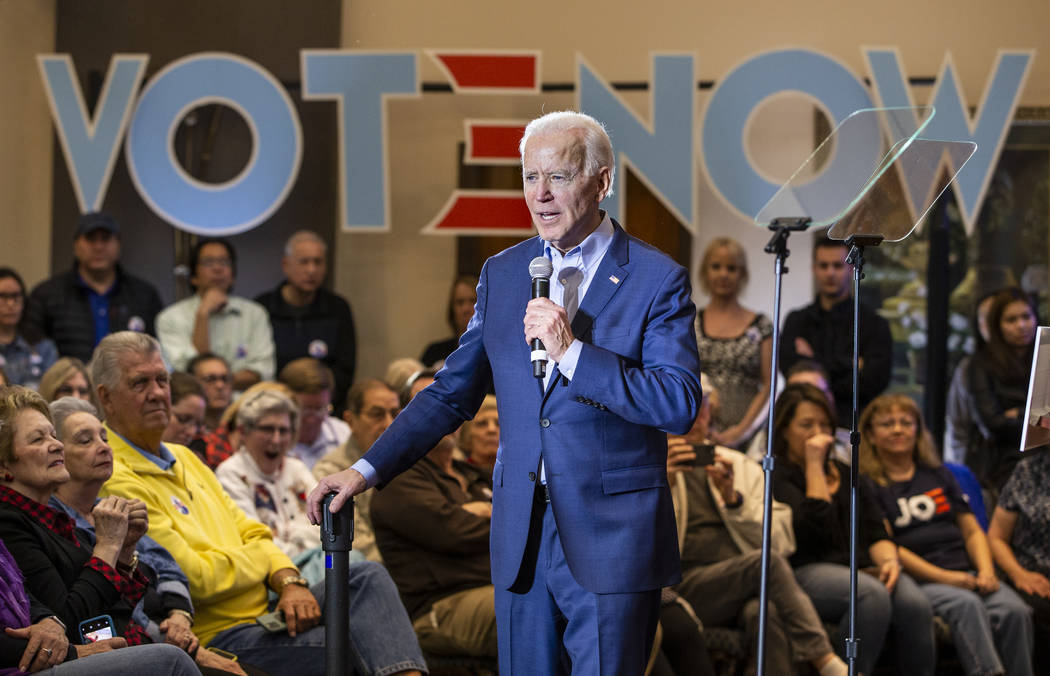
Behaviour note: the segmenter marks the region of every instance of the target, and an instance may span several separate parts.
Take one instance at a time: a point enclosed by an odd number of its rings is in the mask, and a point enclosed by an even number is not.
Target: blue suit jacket
[[[693,326],[695,312],[687,271],[657,250],[627,234],[616,224],[613,238],[572,323],[573,334],[584,344],[572,381],[553,375],[546,390],[533,375],[522,320],[530,295],[529,261],[543,254],[544,242],[536,236],[489,259],[482,269],[474,318],[434,383],[419,394],[364,456],[385,483],[409,466],[478,409],[491,381],[495,384],[500,424],[500,450],[495,464],[491,538],[493,583],[507,589],[514,583],[521,566],[542,454],[556,522],[571,573],[584,588],[597,593],[639,592],[673,584],[680,579],[677,533],[666,475],[666,432],[684,433],[692,426],[701,397],[699,360]]]

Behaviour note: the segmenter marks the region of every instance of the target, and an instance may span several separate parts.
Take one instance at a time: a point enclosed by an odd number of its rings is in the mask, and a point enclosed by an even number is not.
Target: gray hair
[[[264,389],[243,396],[239,403],[239,407],[236,418],[237,425],[247,428],[254,428],[264,416],[275,414],[288,414],[293,432],[297,433],[300,411],[298,405],[291,399],[279,391],[268,389]]]
[[[615,158],[610,138],[604,125],[598,120],[587,114],[569,110],[548,113],[529,122],[519,143],[519,154],[523,160],[527,142],[533,135],[540,136],[559,132],[574,131],[581,134],[585,149],[585,159],[584,168],[588,175],[593,176],[603,167],[609,167],[609,188],[604,197],[612,196],[615,183]]]
[[[160,343],[150,335],[134,331],[121,331],[107,335],[101,340],[95,349],[90,367],[92,380],[97,386],[104,386],[111,390],[117,386],[122,374],[119,368],[119,359],[125,354],[130,353],[147,356],[161,353]]]
[[[67,419],[72,415],[76,413],[87,413],[101,420],[99,413],[96,407],[89,402],[79,398],[70,396],[66,396],[54,401],[49,405],[54,427],[60,439],[62,438],[64,425]]]
[[[292,255],[295,245],[304,241],[312,241],[322,245],[323,253],[327,253],[328,246],[326,241],[315,232],[308,230],[299,230],[291,235],[286,242],[284,249],[284,255],[289,257]]]

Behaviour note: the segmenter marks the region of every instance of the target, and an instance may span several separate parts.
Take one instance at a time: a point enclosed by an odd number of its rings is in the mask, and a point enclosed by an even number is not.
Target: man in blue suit
[[[642,674],[649,656],[658,614],[660,589],[681,580],[676,530],[666,475],[666,432],[685,433],[695,417],[701,396],[688,273],[663,254],[629,235],[598,207],[613,185],[614,155],[604,127],[590,116],[563,111],[538,118],[527,126],[521,145],[525,199],[540,235],[490,258],[482,269],[474,318],[434,383],[420,393],[357,464],[322,480],[310,496],[311,519],[318,520],[322,496],[336,490],[335,512],[354,494],[392,480],[476,411],[492,382],[498,400],[501,440],[494,471],[491,547],[501,674],[554,674],[566,668],[581,674]],[[530,260],[546,255],[553,265],[550,299],[530,299]],[[546,378],[533,377],[529,341],[540,338],[548,354]]]

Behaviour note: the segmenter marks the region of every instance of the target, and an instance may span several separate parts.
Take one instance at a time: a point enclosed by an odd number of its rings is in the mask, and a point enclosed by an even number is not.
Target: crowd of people
[[[306,500],[320,479],[358,462],[414,397],[431,383],[467,327],[477,299],[475,277],[455,279],[447,313],[452,337],[427,345],[421,359],[397,359],[383,379],[355,379],[354,321],[347,301],[325,289],[326,245],[314,232],[298,232],[286,243],[282,283],[253,301],[232,294],[238,257],[229,241],[201,240],[190,255],[192,296],[164,309],[154,288],[120,268],[120,226],[105,213],[82,216],[74,240],[75,266],[29,291],[16,271],[0,267],[0,621],[0,674],[55,669],[55,674],[134,674],[144,662],[162,674],[321,674],[324,669],[324,558]],[[659,635],[648,668],[661,676],[716,673],[705,648],[705,627],[741,629],[753,669],[757,634],[764,476],[756,458],[764,453],[767,398],[775,396],[772,449],[776,459],[766,654],[771,673],[844,674],[849,592],[849,500],[850,348],[850,273],[842,243],[818,237],[812,258],[816,300],[786,317],[780,365],[787,383],[771,394],[772,322],[738,301],[749,274],[744,249],[730,238],[718,238],[703,255],[697,280],[710,298],[693,322],[703,371],[703,402],[690,432],[669,436],[666,473],[674,504],[683,579],[662,592]],[[976,352],[961,363],[952,381],[943,455],[911,398],[886,393],[893,353],[887,324],[874,310],[861,310],[860,529],[858,596],[859,673],[872,675],[881,663],[906,674],[934,674],[940,657],[934,617],[947,626],[955,658],[965,674],[1050,674],[1050,553],[1044,533],[1050,508],[1048,455],[1018,451],[1037,317],[1032,299],[1014,288],[980,297],[975,309]],[[472,656],[495,663],[497,639],[490,547],[494,469],[500,458],[500,405],[490,393],[466,423],[380,491],[369,490],[355,499],[348,642],[357,674],[426,673],[428,656]],[[112,637],[85,643],[81,624],[102,617],[111,624]]]

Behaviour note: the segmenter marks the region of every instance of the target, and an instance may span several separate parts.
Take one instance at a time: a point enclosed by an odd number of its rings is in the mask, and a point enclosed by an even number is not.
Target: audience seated
[[[917,580],[936,613],[950,625],[957,656],[968,674],[1006,674],[1021,676],[1032,675],[1032,612],[1011,588],[999,584],[987,540],[951,472],[940,464],[916,403],[905,395],[882,395],[869,404],[860,419],[861,443],[860,467],[889,522],[904,570]]]
[[[446,318],[449,326],[452,331],[452,336],[443,340],[436,341],[426,346],[420,359],[424,366],[441,368],[445,359],[455,350],[458,345],[459,338],[465,331],[474,311],[474,307],[477,301],[476,290],[479,280],[475,276],[465,275],[456,278],[453,282],[450,290]]]
[[[356,336],[351,308],[343,297],[324,288],[327,266],[327,243],[314,232],[303,230],[293,234],[286,243],[281,265],[285,279],[273,290],[258,296],[255,300],[267,310],[271,321],[276,352],[276,367],[279,371],[295,359],[306,357],[318,359],[334,373],[334,386],[330,388],[336,396],[333,402],[336,411],[341,412],[344,407],[344,397],[354,380],[356,353]]]
[[[312,584],[324,581],[323,553],[320,547],[320,528],[308,521],[305,499],[317,482],[304,463],[286,454],[292,445],[301,414],[295,402],[278,390],[259,389],[241,397],[236,420],[241,440],[240,449],[216,469],[217,479],[236,504],[249,516],[270,528],[274,542]]]
[[[166,308],[157,316],[157,334],[169,363],[177,370],[186,370],[190,360],[199,353],[212,352],[224,358],[232,370],[234,390],[241,391],[258,381],[272,379],[275,373],[273,335],[269,329],[269,318],[264,308],[255,302],[232,294],[236,271],[236,252],[228,241],[220,239],[201,239],[191,251],[189,265],[191,272],[190,282],[195,294]]]
[[[712,412],[711,395],[716,389],[703,377],[703,400],[693,428],[684,436],[668,436],[668,476],[674,497],[684,580],[674,589],[689,602],[704,626],[744,626],[751,662],[757,655],[758,625],[758,599],[760,583],[764,477],[760,466],[733,449],[711,444],[708,433]],[[846,665],[834,652],[812,602],[796,581],[786,557],[795,551],[790,509],[784,503],[774,502],[769,578],[770,610],[766,644],[766,663],[781,671],[793,662],[810,662],[823,675],[847,673]],[[696,465],[698,445],[713,447],[713,464]]]
[[[455,442],[446,436],[432,451],[374,495],[371,504],[371,515],[377,544],[411,617],[422,649],[435,654],[497,657],[495,609],[489,558],[489,537],[492,503],[491,473],[454,459]]]
[[[946,417],[943,448],[943,459],[947,462],[965,464],[967,451],[971,443],[980,438],[980,432],[972,416],[973,406],[971,391],[971,354],[961,358],[956,367],[951,380],[946,401]],[[988,314],[997,292],[992,292],[980,297],[976,302],[972,319],[972,330],[975,342],[975,349],[980,350],[985,347],[989,338],[988,323]]]
[[[15,676],[24,673],[34,673],[51,668],[47,673],[56,676],[140,676],[144,664],[157,676],[195,676],[200,674],[189,655],[173,645],[153,644],[128,647],[124,638],[116,637],[78,646],[67,638],[63,624],[51,610],[27,593],[21,571],[2,541],[0,541],[0,675]]]
[[[499,446],[499,422],[497,404],[495,396],[490,394],[485,397],[479,410],[472,420],[465,421],[459,431],[459,445],[470,463],[476,466],[491,477],[492,475]]]
[[[850,511],[849,467],[830,456],[834,415],[824,394],[810,384],[788,385],[777,399],[774,417],[774,453],[778,461],[774,478],[774,497],[791,507],[797,549],[790,559],[798,583],[807,592],[822,620],[839,624],[832,645],[842,651],[848,634]],[[857,534],[857,559],[859,570],[873,569],[857,575],[857,637],[864,639],[857,663],[859,673],[871,674],[889,628],[893,627],[899,673],[929,675],[934,673],[935,651],[931,605],[912,578],[901,571],[897,547],[890,539],[870,491],[862,484],[858,489],[860,524]]]
[[[44,335],[55,341],[59,354],[77,358],[84,362],[89,362],[94,346],[106,335],[113,331],[130,330],[153,334],[155,318],[162,308],[160,297],[152,285],[125,272],[118,262],[120,255],[120,232],[117,222],[106,212],[93,212],[80,216],[75,230],[73,245],[74,264],[70,271],[60,273],[41,283],[32,290],[26,309],[26,323],[39,335]]]
[[[36,392],[15,385],[0,392],[0,424],[13,430],[0,445],[0,463],[5,473],[0,486],[0,535],[24,574],[28,591],[58,616],[71,639],[79,640],[75,632],[80,621],[107,614],[114,624],[114,632],[132,646],[154,641],[133,612],[141,598],[152,599],[161,631],[166,632],[166,641],[196,655],[202,666],[242,673],[232,661],[211,653],[197,651],[198,642],[185,616],[169,617],[169,609],[187,613],[191,607],[186,599],[158,592],[156,572],[148,563],[160,560],[150,555],[140,560],[137,548],[148,527],[147,508],[141,501],[112,496],[97,502],[83,493],[96,491],[101,481],[81,481],[67,493],[67,498],[77,493],[77,507],[88,511],[80,514],[95,530],[91,534],[79,529],[65,510],[48,504],[56,490],[70,480],[62,442],[56,437],[47,405]],[[93,461],[110,461],[110,451],[100,436],[102,425],[94,418],[94,426],[87,420],[73,421],[87,441],[71,451],[70,463],[83,480],[85,472],[108,473],[108,467],[86,467]]]
[[[1009,289],[996,294],[988,313],[988,342],[976,351],[970,363],[970,393],[971,415],[979,431],[967,449],[966,463],[974,472],[981,484],[994,498],[1010,476],[1014,466],[1021,457],[1020,444],[1038,319],[1035,305],[1025,293],[1018,289]]]
[[[290,362],[280,370],[279,381],[288,386],[293,392],[301,414],[297,439],[289,454],[303,462],[308,468],[312,468],[318,461],[346,442],[352,432],[346,422],[331,415],[333,409],[332,392],[335,382],[331,370],[318,360],[310,357],[303,357]]]
[[[817,297],[812,304],[790,313],[784,322],[781,338],[779,369],[786,374],[800,358],[814,359],[823,365],[829,374],[836,404],[835,427],[850,428],[852,423],[852,405],[853,337],[852,326],[853,312],[851,290],[852,267],[844,263],[848,250],[843,241],[829,239],[821,234],[814,238],[812,268]],[[861,409],[884,390],[889,383],[892,372],[892,339],[887,321],[861,303],[859,334],[860,368],[858,397]]]
[[[57,348],[51,340],[36,332],[36,327],[26,322],[24,312],[27,294],[24,282],[16,271],[7,267],[0,267],[0,366],[4,369],[8,382],[36,389],[44,372],[58,359]]]
[[[204,428],[206,408],[205,393],[204,389],[196,378],[186,373],[176,371],[171,374],[171,418],[161,441],[189,446]]]
[[[995,562],[1014,588],[1032,609],[1034,624],[1034,672],[1038,674],[1050,674],[1050,540],[1047,536],[1048,515],[1050,511],[1050,455],[1045,448],[1028,455],[1017,464],[999,496],[988,532],[988,537]]]
[[[319,479],[330,474],[344,470],[360,459],[385,430],[400,411],[398,395],[383,381],[369,379],[360,381],[352,387],[347,396],[347,407],[344,416],[352,431],[350,438],[341,446],[317,462],[313,468],[313,475]],[[370,515],[370,502],[375,491],[367,491],[355,497],[354,525],[355,529],[354,548],[362,553],[371,561],[382,561],[381,554],[376,545]]]
[[[157,342],[148,336],[125,332],[109,336],[99,344],[92,364],[114,452],[114,473],[102,491],[146,502],[158,542],[169,551],[187,575],[196,612],[195,627],[203,644],[230,651],[274,674],[322,674],[324,670],[324,632],[318,596],[324,587],[310,588],[287,556],[273,542],[269,528],[247,517],[225,493],[212,472],[184,447],[160,442],[169,414],[168,374]],[[392,581],[382,567],[368,562],[352,564],[348,584],[353,602],[349,611],[349,643],[356,670],[366,673],[418,673],[425,668],[418,645]],[[288,631],[271,633],[253,621],[267,610],[268,589],[278,592],[276,607],[283,615]]]
[[[97,395],[86,366],[80,359],[73,357],[61,357],[45,372],[39,384],[38,391],[47,403],[63,397],[70,396],[85,400],[98,408]]]

